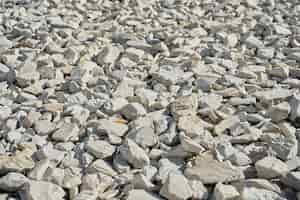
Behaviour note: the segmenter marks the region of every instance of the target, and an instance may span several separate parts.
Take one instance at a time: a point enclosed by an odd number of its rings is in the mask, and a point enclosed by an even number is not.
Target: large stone
[[[290,106],[288,102],[285,102],[278,104],[270,107],[269,111],[268,109],[268,114],[273,121],[276,122],[283,120],[287,118],[288,118],[289,114],[291,110]]]
[[[290,172],[285,175],[281,178],[281,181],[286,185],[296,190],[296,191],[300,191],[300,172],[296,171],[297,172]]]
[[[110,119],[112,120],[104,119],[100,119],[100,120],[96,122],[92,121],[90,125],[92,126],[94,124],[96,128],[98,133],[101,134],[113,135],[121,137],[128,131],[128,126],[124,123],[125,119],[124,121],[115,119],[117,120]]]
[[[135,130],[134,130],[128,133],[127,138],[129,138],[136,142],[138,144],[142,147],[145,148],[154,146],[158,141],[158,137],[153,128],[151,127],[142,127]]]
[[[150,161],[148,156],[146,152],[133,141],[130,139],[126,139],[120,148],[120,152],[123,158],[126,160],[136,168],[141,168],[145,166],[150,164]]]
[[[238,116],[230,116],[232,117],[228,117],[228,118],[223,120],[218,124],[214,127],[214,134],[216,135],[220,135],[224,133],[224,132],[229,130],[231,128],[236,125],[240,122],[240,120]]]
[[[300,115],[300,95],[294,95],[290,98],[289,102],[291,109],[290,117],[288,118],[292,121],[295,121],[299,119]]]
[[[24,149],[24,150],[16,152],[15,155],[9,156],[5,155],[1,155],[0,158],[0,170],[2,173],[7,172],[22,172],[33,168],[35,164],[32,158],[32,155],[33,153],[31,149]]]
[[[258,175],[258,177],[263,178],[269,179],[281,176],[287,173],[288,172],[288,168],[286,164],[280,160],[274,157],[266,157],[260,160],[255,163],[255,167],[257,171]]]
[[[262,101],[267,102],[269,102],[273,100],[277,100],[286,99],[288,97],[292,96],[293,93],[292,90],[281,88],[275,88],[277,89],[273,89],[262,91],[258,91],[253,94],[254,96]]]
[[[184,173],[187,178],[199,180],[205,184],[213,184],[221,182],[229,182],[239,180],[244,178],[242,171],[238,169],[233,167],[226,162],[219,162],[215,160],[205,159],[199,159],[199,160],[195,166],[186,168]]]
[[[128,104],[122,108],[120,112],[121,112],[121,114],[125,116],[125,118],[129,120],[133,120],[137,118],[138,117],[142,116],[146,114],[146,111],[142,104],[136,103],[131,103],[129,104]]]
[[[20,188],[24,186],[24,184],[28,182],[29,180],[28,178],[23,175],[24,174],[11,172],[0,178],[0,189],[7,192],[15,192],[19,190]]]
[[[278,193],[271,191],[263,189],[260,189],[252,187],[246,187],[241,193],[240,199],[255,200],[275,200],[273,199],[280,200],[287,200],[286,198],[279,195]]]
[[[78,140],[79,130],[78,126],[76,124],[72,123],[64,123],[59,129],[52,134],[52,139],[56,141],[60,141],[64,142],[69,141],[74,141]]]
[[[96,141],[91,140],[87,142],[85,146],[86,150],[97,158],[103,159],[106,158],[110,157],[114,154],[116,147],[112,145],[107,142],[108,141],[100,140],[94,140]]]
[[[213,195],[213,199],[216,200],[238,200],[240,195],[236,188],[231,185],[225,185],[221,183],[218,183],[215,187]]]
[[[160,191],[160,195],[168,199],[169,200],[185,200],[193,196],[193,192],[189,184],[187,179],[183,176],[185,175],[174,173],[169,173],[168,177],[161,189]]]
[[[127,200],[140,200],[138,199],[147,200],[163,200],[160,197],[152,193],[148,192],[144,190],[139,189],[136,189],[129,191],[129,193],[126,199]]]
[[[177,126],[179,130],[180,130],[184,131],[187,136],[192,137],[198,136],[203,134],[205,125],[199,117],[195,115],[187,115],[189,116],[185,116],[179,117]]]
[[[184,116],[189,115],[193,115],[195,114],[198,107],[198,99],[196,95],[194,94],[187,96],[182,96],[178,98],[173,102],[171,103],[170,108],[172,114],[176,117]]]
[[[55,184],[49,182],[39,181],[28,181],[30,182],[26,183],[22,189],[23,190],[19,192],[21,199],[22,200],[39,200],[43,199],[52,200],[63,200],[65,195],[65,191],[62,188]]]

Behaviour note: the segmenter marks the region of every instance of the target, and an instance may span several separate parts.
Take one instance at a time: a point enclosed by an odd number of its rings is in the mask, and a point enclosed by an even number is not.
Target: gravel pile
[[[300,92],[300,0],[43,0],[2,0],[0,7],[0,200],[295,200],[300,198]]]

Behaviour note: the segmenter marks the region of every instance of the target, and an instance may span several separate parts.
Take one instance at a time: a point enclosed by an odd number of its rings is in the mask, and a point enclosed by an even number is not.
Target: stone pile
[[[300,200],[300,14],[300,1],[296,0],[47,0],[3,0],[0,6],[0,200]]]

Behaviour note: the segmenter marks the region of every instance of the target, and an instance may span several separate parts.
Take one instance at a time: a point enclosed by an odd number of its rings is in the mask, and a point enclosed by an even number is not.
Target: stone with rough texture
[[[164,183],[160,191],[160,195],[161,195],[169,200],[185,200],[193,196],[193,192],[189,184],[187,179],[183,176],[185,175],[174,173],[169,173],[167,180]]]

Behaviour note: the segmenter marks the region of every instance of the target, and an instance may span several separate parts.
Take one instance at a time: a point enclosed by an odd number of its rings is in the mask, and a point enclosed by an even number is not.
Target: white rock
[[[238,199],[240,195],[236,188],[230,185],[225,185],[221,183],[218,183],[215,187],[213,195],[213,199],[216,200],[227,200]]]
[[[101,158],[100,159],[111,157],[114,153],[115,151],[115,147],[107,142],[107,141],[102,140],[98,140],[92,141],[94,140],[89,140],[86,144],[85,146],[86,150],[97,158]]]
[[[24,187],[20,193],[21,199],[39,200],[43,199],[54,200],[63,200],[65,195],[65,191],[60,187],[52,183],[41,181],[28,181],[30,182],[26,183]]]
[[[160,191],[160,195],[168,199],[169,200],[185,200],[193,196],[193,192],[189,184],[187,179],[183,176],[185,175],[174,173],[169,173],[167,180],[165,182]]]
[[[139,199],[148,200],[163,200],[160,197],[152,193],[150,193],[144,190],[138,189],[133,190],[129,191],[129,193],[126,199],[127,200],[135,200]]]
[[[23,187],[25,183],[29,181],[29,179],[22,174],[18,173],[11,172],[0,178],[0,189],[4,191],[10,192],[14,192],[18,191],[21,187]]]
[[[56,141],[64,141],[62,142],[70,141],[74,141],[78,140],[79,130],[78,126],[76,124],[72,123],[64,123],[59,129],[52,134],[52,139]]]
[[[134,142],[132,140],[128,139],[126,139],[120,148],[120,152],[123,158],[127,160],[130,163],[136,168],[141,168],[145,166],[150,164],[150,161],[148,156],[145,151]]]
[[[255,163],[255,167],[257,171],[258,175],[258,177],[268,179],[278,177],[283,175],[287,173],[288,171],[288,167],[285,163],[278,159],[274,157],[266,157],[260,160]]]
[[[208,199],[208,195],[209,195],[207,188],[205,187],[201,181],[197,180],[189,180],[189,184],[193,192],[192,198],[197,199]]]

